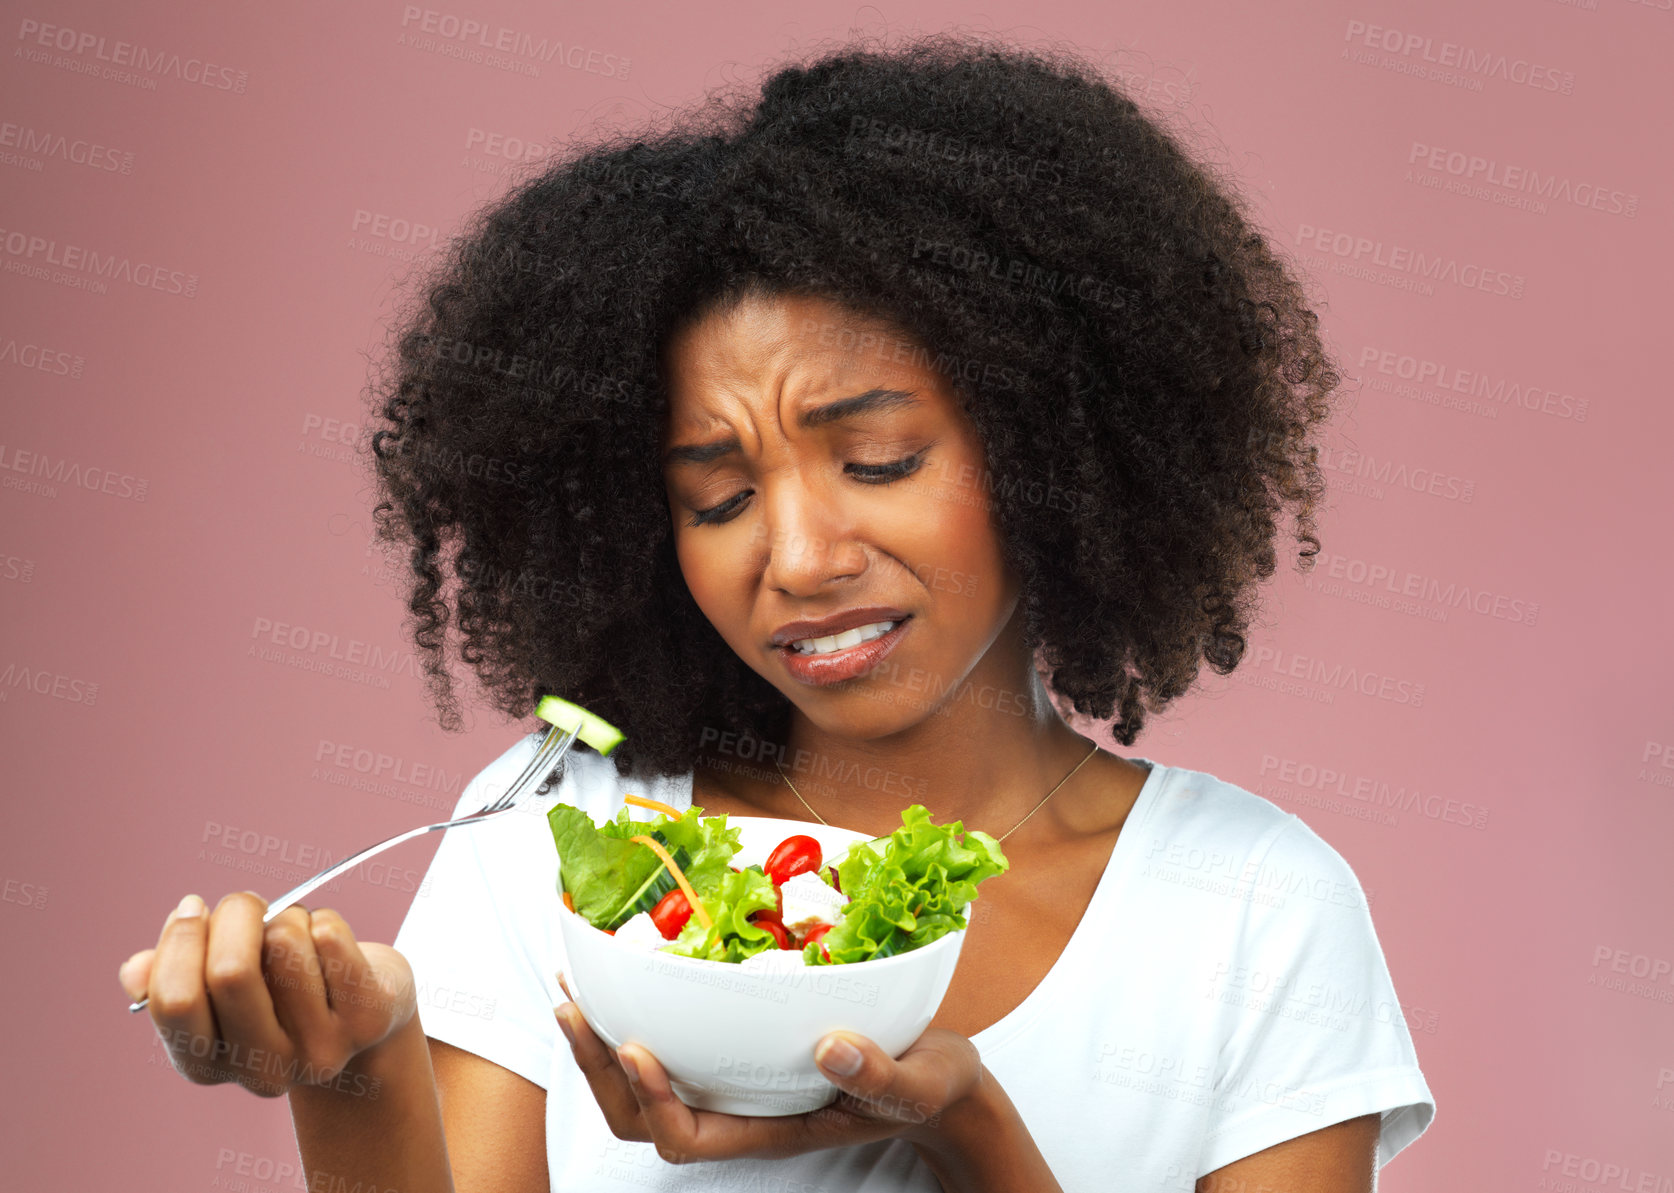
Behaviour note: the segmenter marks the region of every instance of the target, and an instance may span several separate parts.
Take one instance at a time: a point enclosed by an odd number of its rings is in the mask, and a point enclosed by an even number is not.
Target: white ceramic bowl
[[[630,1041],[646,1048],[666,1068],[676,1095],[689,1106],[748,1116],[791,1115],[815,1110],[835,1100],[839,1091],[819,1071],[812,1056],[815,1045],[829,1030],[849,1030],[870,1039],[892,1057],[899,1056],[923,1033],[938,1009],[954,974],[965,933],[958,930],[908,953],[857,963],[807,967],[787,973],[744,970],[738,965],[639,950],[619,942],[558,902],[568,983],[591,1028],[613,1050]],[[742,830],[734,865],[760,864],[787,835],[806,834],[819,840],[828,865],[842,861],[851,842],[871,839],[852,830],[775,818],[729,817],[728,824]]]

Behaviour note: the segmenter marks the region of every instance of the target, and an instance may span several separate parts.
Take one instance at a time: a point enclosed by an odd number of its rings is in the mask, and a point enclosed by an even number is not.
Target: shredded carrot
[[[624,797],[624,803],[659,812],[675,820],[682,819],[682,813],[665,803],[627,793]]]
[[[571,893],[566,890],[562,896],[563,905],[569,910],[573,912],[575,909]]]
[[[661,843],[647,835],[637,835],[629,839],[648,846],[658,855],[688,899],[699,921],[705,929],[713,928],[713,923],[686,877]]]

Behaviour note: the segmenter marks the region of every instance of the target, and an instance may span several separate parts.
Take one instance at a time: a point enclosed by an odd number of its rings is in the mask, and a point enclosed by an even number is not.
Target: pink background
[[[286,1103],[187,1083],[170,1069],[148,1020],[128,1013],[115,974],[184,893],[278,892],[365,843],[442,817],[468,779],[523,730],[479,711],[470,734],[445,736],[431,722],[385,562],[368,548],[368,489],[351,456],[370,354],[378,353],[406,256],[440,243],[506,180],[471,130],[541,144],[601,119],[633,122],[852,26],[907,33],[960,23],[1030,45],[1060,39],[1095,57],[1245,187],[1263,224],[1308,273],[1351,381],[1333,430],[1325,564],[1309,579],[1282,571],[1244,666],[1181,703],[1129,752],[1222,775],[1299,814],[1350,861],[1363,883],[1439,1111],[1435,1126],[1383,1176],[1385,1190],[1674,1189],[1673,684],[1670,680],[1667,378],[1651,347],[1667,329],[1674,15],[1668,0],[1453,4],[1011,4],[974,18],[947,4],[612,6],[479,0],[434,11],[598,52],[528,75],[406,44],[403,4],[194,5],[190,14],[91,2],[13,5],[0,78],[0,297],[0,725],[9,774],[0,855],[9,1082],[1,1128],[10,1188],[294,1189],[295,1148]],[[362,939],[390,940],[435,846],[432,838],[331,889]],[[214,63],[222,88],[151,70],[109,79],[95,51],[41,47],[31,21]],[[398,655],[373,684],[299,668],[331,649],[252,654],[269,622]],[[34,237],[160,267],[162,290],[41,265]],[[1534,86],[1485,69],[1431,79],[1423,38],[1542,69]],[[103,147],[91,165],[19,145],[21,129]],[[1415,275],[1413,253],[1488,276],[1485,288]],[[1558,178],[1568,197],[1505,186],[1508,167]],[[375,791],[346,786],[378,754],[390,759]],[[92,488],[30,474],[40,461],[94,478]],[[414,244],[376,230],[418,224],[437,231]],[[1471,157],[1493,163],[1461,191]]]

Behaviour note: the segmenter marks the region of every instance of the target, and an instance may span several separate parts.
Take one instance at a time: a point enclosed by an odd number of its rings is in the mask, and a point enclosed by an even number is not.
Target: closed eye
[[[918,470],[926,453],[922,451],[914,455],[884,465],[845,464],[845,472],[864,484],[887,484],[910,475]],[[752,491],[747,489],[722,504],[703,510],[695,511],[688,524],[692,526],[723,523],[730,520],[742,507],[744,501]]]

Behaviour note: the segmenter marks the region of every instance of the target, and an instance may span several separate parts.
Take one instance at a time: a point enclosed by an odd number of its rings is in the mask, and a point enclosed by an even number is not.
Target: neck
[[[1002,652],[998,641],[965,679],[944,693],[904,692],[898,684],[896,706],[921,701],[927,713],[905,730],[870,738],[839,735],[821,727],[796,709],[779,767],[818,815],[833,824],[883,836],[899,826],[901,810],[914,803],[924,804],[937,824],[958,819],[997,838],[1011,830],[1087,756],[1093,744],[1070,728],[1055,709],[1027,654],[1020,649]],[[1095,757],[1082,766],[1029,822],[1031,830],[1048,821],[1055,806],[1091,776],[1099,760]],[[786,801],[801,806],[787,790]],[[1000,641],[1018,641],[1015,632]]]

